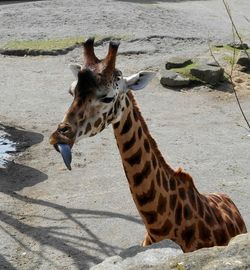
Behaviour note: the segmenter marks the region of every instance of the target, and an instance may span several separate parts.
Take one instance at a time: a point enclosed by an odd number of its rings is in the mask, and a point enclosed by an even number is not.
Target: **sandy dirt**
[[[21,141],[20,150],[26,150],[4,169],[0,169],[0,269],[87,269],[106,258],[141,242],[145,231],[130,194],[111,127],[94,137],[81,141],[74,148],[73,155],[72,172],[67,171],[60,156],[48,143],[49,136],[55,129],[71,102],[68,90],[73,78],[68,68],[68,63],[82,61],[81,49],[76,49],[66,55],[53,57],[42,56],[34,57],[8,57],[0,56],[0,87],[1,91],[0,108],[0,118],[1,124],[9,127],[14,137]],[[0,44],[16,39],[45,38],[58,38],[71,36],[112,35],[122,35],[134,40],[133,42],[125,41],[121,43],[117,66],[127,75],[146,68],[159,70],[169,55],[196,55],[208,51],[206,42],[209,31],[212,41],[225,43],[230,40],[230,24],[220,0],[194,1],[118,1],[112,0],[90,1],[57,1],[0,2]],[[158,75],[146,89],[136,94],[139,103],[150,130],[167,160],[175,168],[182,167],[192,175],[199,190],[203,192],[223,192],[229,194],[241,211],[248,228],[250,228],[249,189],[250,161],[249,148],[250,138],[232,93],[226,92],[225,88],[215,89],[200,86],[182,92],[164,88],[160,84]],[[250,19],[250,7],[249,0],[243,0],[239,2],[230,1],[240,32],[247,37],[250,33],[249,23],[244,16]],[[248,83],[241,82],[239,86],[239,95],[246,115],[250,118],[250,91]],[[108,48],[105,43],[96,49],[98,55],[103,56]]]

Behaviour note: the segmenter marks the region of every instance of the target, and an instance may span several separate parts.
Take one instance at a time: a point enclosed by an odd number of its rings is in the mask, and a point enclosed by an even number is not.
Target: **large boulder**
[[[237,64],[245,68],[246,69],[250,69],[250,52],[248,52],[248,54],[244,51],[243,50],[240,54],[240,55],[237,61]]]
[[[135,247],[129,249],[118,256],[115,256],[107,259],[102,263],[91,268],[91,270],[107,270],[105,269],[114,270],[142,270],[146,269],[151,270],[208,270],[237,270],[250,269],[250,234],[243,234],[237,236],[231,240],[228,246],[207,248],[202,249],[192,252],[183,254],[179,247],[171,241],[167,240],[151,246],[149,248]]]
[[[174,68],[181,68],[186,66],[192,64],[192,59],[184,57],[178,57],[177,56],[169,58],[166,62],[165,67],[168,70]]]
[[[124,251],[119,255],[111,257],[102,262],[102,263],[91,268],[91,270],[107,270],[107,269],[111,270],[132,269],[154,269],[151,267],[156,267],[162,265],[171,258],[175,257],[178,255],[183,253],[181,249],[177,244],[170,240],[165,240],[158,243],[151,245],[147,247],[137,246],[132,247]]]
[[[213,66],[205,64],[201,64],[196,67],[191,68],[190,71],[191,74],[198,79],[213,86],[216,85],[223,80],[224,75],[224,71],[223,68],[215,66]]]
[[[179,87],[186,86],[190,84],[190,79],[185,77],[178,73],[173,71],[167,70],[163,70],[162,72],[160,81],[163,86],[175,87]]]

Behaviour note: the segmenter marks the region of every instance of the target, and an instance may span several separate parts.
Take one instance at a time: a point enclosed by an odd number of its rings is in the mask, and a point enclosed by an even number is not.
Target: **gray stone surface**
[[[189,85],[190,81],[189,78],[186,78],[184,77],[180,74],[176,72],[168,70],[166,70],[162,71],[162,72],[160,81],[162,85],[172,87],[178,87],[185,86]]]
[[[139,253],[132,257],[123,259],[121,256],[115,256],[107,259],[100,264],[91,268],[93,270],[102,270],[107,269],[118,270],[122,269],[131,270],[145,270],[143,269],[160,270],[164,269],[167,270],[173,269],[178,270],[237,270],[250,269],[250,234],[245,234],[234,237],[230,242],[228,246],[222,247],[205,248],[194,252],[183,254],[181,250],[171,247],[147,249],[146,251],[141,252],[141,249],[138,250]],[[165,243],[168,244],[169,240]]]
[[[200,80],[207,83],[211,85],[215,85],[224,79],[223,78],[224,71],[222,68],[205,64],[202,64],[198,66],[190,69],[191,74]]]
[[[250,69],[250,62],[249,55],[250,57],[250,53],[249,51],[247,56],[247,53],[244,51],[242,51],[237,62],[237,64],[241,65],[242,66],[247,69]]]
[[[172,57],[167,60],[165,66],[167,70],[174,68],[179,68],[184,67],[188,65],[192,64],[192,59],[184,57],[179,57],[175,56],[177,57]]]
[[[127,269],[146,269],[159,266],[164,264],[168,259],[173,258],[183,253],[181,249],[177,244],[170,240],[165,240],[147,247],[137,246],[132,247],[124,251],[118,256],[114,256],[107,259],[100,264],[91,268],[91,270],[99,270],[110,269],[114,270]]]

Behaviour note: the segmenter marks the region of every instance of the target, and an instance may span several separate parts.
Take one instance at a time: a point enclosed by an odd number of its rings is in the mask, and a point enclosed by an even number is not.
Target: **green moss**
[[[197,81],[201,81],[195,77],[191,74],[190,70],[195,67],[199,65],[197,63],[193,63],[191,64],[181,68],[176,68],[170,69],[173,71],[181,74],[185,77],[189,78],[190,80]]]
[[[186,269],[182,263],[177,263],[176,268],[179,270],[186,270]]]
[[[48,51],[64,49],[81,43],[86,39],[82,36],[78,36],[80,37],[73,37],[58,39],[49,39],[27,40],[14,40],[9,42],[3,46],[3,49],[8,50],[35,50]],[[106,37],[99,35],[94,35],[96,42],[107,39],[130,40],[128,39],[132,37],[128,35],[117,35],[110,37],[106,36]]]
[[[70,47],[79,43],[83,42],[84,38],[82,37],[70,37],[72,38],[57,39],[53,39],[25,40],[16,40],[8,42],[4,47],[4,49],[15,50],[22,50],[26,49],[33,50],[41,50],[48,51],[62,49]]]

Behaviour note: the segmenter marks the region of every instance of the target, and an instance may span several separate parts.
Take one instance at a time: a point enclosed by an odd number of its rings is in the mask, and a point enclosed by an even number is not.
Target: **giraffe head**
[[[115,123],[119,121],[126,105],[125,98],[126,92],[130,90],[138,90],[144,88],[150,80],[154,77],[154,73],[145,71],[137,73],[129,77],[123,77],[122,72],[115,68],[116,57],[118,49],[119,43],[111,41],[109,45],[109,49],[107,55],[103,60],[99,60],[94,53],[94,39],[89,39],[83,44],[84,54],[84,62],[83,66],[79,65],[71,65],[70,67],[76,79],[71,85],[69,92],[73,97],[73,101],[58,128],[50,137],[50,143],[55,146],[56,150],[60,151],[63,156],[65,163],[70,170],[69,160],[70,150],[76,141],[82,138],[93,136],[100,132],[111,123]]]

